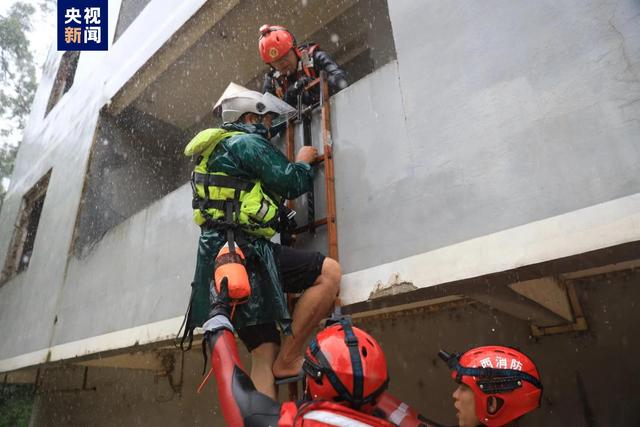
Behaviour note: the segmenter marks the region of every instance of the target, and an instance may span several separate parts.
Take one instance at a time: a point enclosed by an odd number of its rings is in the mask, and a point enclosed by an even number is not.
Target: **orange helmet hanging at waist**
[[[230,251],[228,242],[221,249],[216,257],[215,263],[214,278],[215,289],[217,293],[220,293],[222,281],[226,276],[228,283],[228,291],[232,306],[239,304],[246,303],[251,295],[251,289],[247,271],[245,267],[245,257],[239,246],[235,245],[234,251]]]

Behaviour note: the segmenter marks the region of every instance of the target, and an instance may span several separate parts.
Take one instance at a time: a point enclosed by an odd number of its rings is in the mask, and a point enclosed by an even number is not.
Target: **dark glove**
[[[283,135],[286,131],[288,123],[286,120],[285,120],[275,125],[271,126],[269,129],[268,135],[268,139],[270,139]]]
[[[279,206],[279,211],[278,209],[279,216],[279,220],[277,228],[279,232],[289,233],[293,233],[297,227],[297,223],[294,217],[296,213],[294,210],[290,209],[284,204]]]
[[[305,75],[306,76],[303,76],[295,82],[294,86],[298,92],[302,91],[312,80],[310,77]]]
[[[305,75],[299,79],[293,84],[288,87],[285,96],[285,102],[295,106],[297,103],[297,98],[299,93],[304,90],[305,87],[312,81],[311,78]]]
[[[209,313],[209,319],[202,326],[205,331],[203,336],[202,347],[202,352],[204,361],[203,366],[203,376],[206,371],[207,361],[212,351],[213,344],[210,338],[217,334],[220,330],[226,329],[233,332],[233,328],[230,322],[230,312],[228,292],[228,281],[226,277],[222,279],[220,292],[216,294],[214,290],[214,283],[211,284],[211,305]],[[221,319],[215,317],[221,315],[225,317]],[[206,378],[201,386],[206,382]]]
[[[211,288],[211,304],[209,314],[209,320],[217,315],[223,315],[230,319],[230,303],[228,291],[228,280],[226,276],[222,280],[220,288],[220,292],[216,294],[214,289],[214,285],[212,281]]]

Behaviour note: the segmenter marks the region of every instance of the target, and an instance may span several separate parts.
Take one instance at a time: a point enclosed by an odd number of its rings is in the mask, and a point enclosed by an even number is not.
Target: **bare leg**
[[[251,369],[250,376],[257,390],[277,401],[276,389],[272,372],[272,367],[280,348],[276,343],[267,342],[260,345],[251,352]]]
[[[284,377],[296,375],[301,371],[303,356],[303,346],[321,319],[327,316],[334,303],[336,297],[338,293],[341,276],[340,266],[337,261],[327,257],[323,263],[320,275],[311,287],[304,292],[298,301],[293,314],[292,329],[293,335],[283,337],[281,348],[272,369],[273,375],[277,377]]]

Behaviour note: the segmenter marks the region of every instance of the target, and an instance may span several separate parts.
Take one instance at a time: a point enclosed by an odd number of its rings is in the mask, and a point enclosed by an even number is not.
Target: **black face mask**
[[[268,135],[267,139],[270,139],[281,134],[286,130],[287,126],[287,121],[285,120],[273,126],[271,126],[268,130]]]

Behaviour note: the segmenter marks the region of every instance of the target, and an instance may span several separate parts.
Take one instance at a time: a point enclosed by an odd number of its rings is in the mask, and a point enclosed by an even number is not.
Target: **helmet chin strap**
[[[358,339],[353,331],[351,321],[348,317],[340,317],[335,318],[329,325],[338,323],[342,326],[345,336],[345,343],[349,350],[353,373],[353,393],[350,393],[347,388],[338,377],[320,348],[316,339],[312,339],[309,345],[311,354],[315,357],[318,363],[316,363],[305,355],[303,366],[304,371],[311,381],[319,381],[324,377],[328,380],[334,389],[338,394],[337,400],[342,401],[349,402],[351,406],[357,409],[366,404],[372,403],[386,388],[388,384],[388,379],[376,390],[368,396],[364,397],[364,376],[362,360],[359,350]]]

